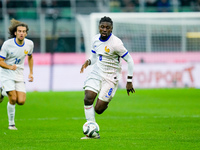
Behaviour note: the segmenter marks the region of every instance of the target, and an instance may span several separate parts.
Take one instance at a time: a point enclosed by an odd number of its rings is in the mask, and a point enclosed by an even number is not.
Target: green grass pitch
[[[18,131],[11,131],[7,129],[8,125],[7,112],[7,97],[0,105],[0,149],[5,150],[72,150],[96,149],[101,150],[142,150],[196,150],[200,148],[200,89],[136,89],[136,93],[128,96],[125,90],[118,90],[115,96],[109,105],[108,109],[101,115],[96,115],[96,120],[100,127],[101,139],[83,140],[79,139],[84,136],[82,132],[82,127],[86,120],[85,119],[83,105],[84,91],[74,92],[28,92],[26,102],[24,106],[16,106],[16,113],[15,120]]]

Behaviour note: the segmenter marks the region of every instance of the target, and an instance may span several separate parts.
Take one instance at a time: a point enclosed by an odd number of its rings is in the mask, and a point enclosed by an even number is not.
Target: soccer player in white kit
[[[102,114],[107,108],[109,103],[115,94],[118,87],[118,82],[120,78],[121,74],[121,63],[120,59],[122,58],[126,61],[128,65],[127,84],[126,83],[127,94],[135,92],[132,83],[133,69],[134,63],[132,58],[123,44],[121,40],[112,33],[113,25],[112,19],[106,16],[100,19],[99,26],[99,33],[93,38],[92,42],[92,46],[91,48],[92,54],[89,59],[85,61],[85,62],[82,66],[80,73],[83,73],[84,69],[86,69],[88,65],[93,65],[93,69],[88,76],[84,84],[85,93],[84,102],[84,106],[85,116],[87,121],[95,121],[95,112],[98,114]],[[94,101],[98,94],[97,102],[94,109],[93,105]],[[97,136],[93,138],[97,138],[96,139],[100,138],[100,135]],[[89,139],[89,137],[84,137],[81,139]]]
[[[13,130],[17,130],[14,119],[15,117],[15,107],[16,103],[19,105],[23,105],[25,102],[26,98],[26,94],[24,78],[23,72],[24,70],[24,62],[27,55],[28,55],[28,63],[30,72],[28,77],[30,82],[34,81],[33,80],[33,59],[32,54],[34,45],[32,41],[28,39],[25,38],[29,29],[27,24],[21,22],[14,19],[11,20],[11,25],[9,28],[10,39],[6,40],[3,44],[1,48],[0,55],[0,67],[1,71],[0,75],[0,79],[2,86],[2,88],[0,88],[0,102],[2,102],[4,97],[4,96],[8,96],[9,102],[8,100],[7,109],[9,125],[8,129]]]

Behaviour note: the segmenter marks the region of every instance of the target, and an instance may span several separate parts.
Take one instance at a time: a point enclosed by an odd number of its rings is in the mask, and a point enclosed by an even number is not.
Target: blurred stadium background
[[[61,91],[82,90],[83,82],[89,70],[88,68],[84,74],[79,73],[80,67],[88,57],[90,49],[90,41],[92,36],[98,32],[97,27],[99,19],[106,15],[111,17],[114,22],[114,28],[113,33],[122,39],[126,48],[129,50],[135,62],[134,81],[133,81],[135,88],[182,88],[187,87],[200,88],[200,12],[200,0],[17,0],[2,0],[0,3],[0,47],[8,37],[8,28],[10,23],[10,19],[14,18],[28,24],[30,29],[28,36],[34,43],[34,72],[35,80],[32,84],[27,82],[27,91]],[[127,67],[124,62],[122,81],[120,81],[120,88],[125,88]],[[28,70],[27,63],[26,61],[25,76],[27,78]]]

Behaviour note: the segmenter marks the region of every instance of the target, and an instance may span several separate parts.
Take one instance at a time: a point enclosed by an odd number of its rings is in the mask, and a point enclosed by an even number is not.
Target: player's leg
[[[84,84],[85,93],[84,102],[84,108],[85,116],[87,121],[92,121],[96,122],[95,117],[95,113],[93,104],[100,89],[101,80],[99,76],[97,75],[99,74],[91,73],[86,80]],[[83,139],[99,139],[100,137],[99,133],[97,136],[90,138],[86,137],[80,138]]]
[[[26,94],[25,83],[22,81],[18,82],[17,81],[15,86],[16,86],[17,100],[18,101],[16,101],[18,105],[24,105],[26,98]]]
[[[15,120],[14,122],[15,116],[15,106],[17,98],[17,95],[15,90],[11,91],[9,91],[7,92],[9,101],[8,102],[7,106],[7,110],[9,125],[8,129],[13,130],[17,130],[17,128],[15,126]]]
[[[93,91],[95,90],[90,87],[85,87],[85,91],[84,104],[84,108],[85,116],[87,121],[92,121],[96,122],[95,119],[95,113],[93,105],[95,99],[97,95],[97,93]],[[83,139],[99,139],[100,137],[99,133],[97,136],[93,137],[87,137],[87,136],[80,138]]]
[[[84,102],[84,108],[85,116],[87,121],[95,121],[95,113],[93,104],[98,93],[100,88],[101,80],[99,79],[100,77],[96,74],[91,73],[86,80],[84,84],[85,93]]]
[[[19,105],[23,105],[25,101],[26,97],[25,85],[24,82],[8,81],[5,83],[5,89],[8,89],[5,91],[9,91],[7,92],[9,101],[7,107],[8,116],[9,122],[9,127],[7,127],[11,130],[17,130],[17,128],[15,126],[15,120],[14,122],[15,116],[15,107],[16,103],[21,104]],[[13,89],[15,90],[10,90]]]
[[[17,130],[17,128],[15,126],[15,105],[16,103],[20,105],[23,105],[25,101],[26,97],[26,94],[24,92],[20,92],[13,90],[15,91],[10,91],[6,93],[8,93],[8,97],[9,101],[7,105],[7,111],[8,115],[9,125],[8,129],[13,130]]]
[[[15,81],[11,80],[5,80],[1,82],[3,87],[3,91],[6,91],[8,98],[9,102],[8,100],[7,107],[7,111],[9,124],[9,128],[11,126],[15,126],[14,117],[15,119],[15,106],[17,98],[15,87]]]
[[[16,93],[15,86],[15,82],[12,80],[5,80],[1,82],[2,84],[3,89],[2,94],[4,96],[8,96],[9,102],[8,100],[7,107],[7,112],[8,116],[9,126],[8,128],[14,130],[16,130],[14,119],[15,117],[15,106],[17,98]]]
[[[17,101],[16,101],[18,105],[24,105],[26,98],[26,93],[19,91],[15,92],[17,93]]]
[[[95,121],[95,113],[93,105],[95,99],[97,95],[98,94],[92,91],[88,89],[90,88],[86,88],[85,92],[84,103],[84,108],[85,116],[87,121]]]
[[[108,107],[108,105],[111,100],[115,94],[116,91],[118,86],[118,83],[115,83],[107,80],[103,80],[102,85],[102,87],[99,93],[99,96],[96,103],[95,108],[95,112],[99,114],[102,114]]]
[[[107,102],[103,101],[98,98],[95,106],[95,112],[98,114],[102,114],[108,107],[109,102]]]

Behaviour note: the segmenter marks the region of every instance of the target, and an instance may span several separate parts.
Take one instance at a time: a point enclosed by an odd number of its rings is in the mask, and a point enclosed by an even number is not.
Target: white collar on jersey
[[[14,41],[17,46],[22,47],[25,45],[25,40],[24,43],[21,45],[17,44],[16,39],[15,37],[14,40]]]

